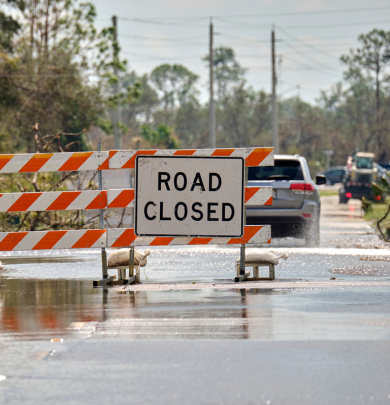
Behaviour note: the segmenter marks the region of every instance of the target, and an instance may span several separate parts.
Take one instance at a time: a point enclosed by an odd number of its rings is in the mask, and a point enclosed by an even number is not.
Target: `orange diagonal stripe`
[[[175,151],[174,155],[177,156],[189,156],[194,154],[196,150],[178,150],[176,151]]]
[[[0,241],[0,251],[10,251],[14,249],[18,244],[18,243],[22,241],[24,237],[29,233],[27,232],[14,232],[12,233],[8,233],[3,240]]]
[[[135,160],[137,156],[150,156],[154,155],[157,151],[158,150],[143,150],[139,151],[136,151],[132,156],[121,168],[134,168],[135,166]]]
[[[13,155],[0,155],[0,170],[4,168],[4,166],[15,156]]]
[[[273,197],[272,196],[263,204],[266,205],[272,205],[273,203]]]
[[[62,192],[49,207],[46,208],[47,211],[56,210],[66,210],[67,208],[81,193],[80,191],[72,191],[68,192]]]
[[[52,249],[55,244],[68,232],[66,231],[48,231],[44,237],[31,249],[34,250]]]
[[[148,245],[153,246],[160,246],[169,245],[170,242],[174,240],[174,237],[157,237]]]
[[[108,205],[108,208],[126,208],[134,199],[134,189],[129,189],[125,190],[122,190],[118,196]]]
[[[261,187],[245,187],[245,203],[249,201],[253,196]]]
[[[190,245],[198,245],[207,244],[213,239],[211,238],[206,238],[196,237],[198,238],[194,238],[187,244]]]
[[[89,205],[84,208],[86,209],[103,209],[107,207],[107,191],[100,191],[99,193]]]
[[[241,238],[234,238],[229,241],[228,244],[244,244],[248,242],[262,227],[263,226],[257,225],[248,225],[244,227],[244,236]]]
[[[89,230],[84,233],[84,234],[72,247],[73,249],[78,248],[88,248],[92,247],[95,242],[100,238],[103,233],[105,233],[105,230]]]
[[[134,232],[134,228],[129,228],[124,230],[124,231],[121,235],[111,246],[112,247],[126,247],[131,246],[131,245],[137,238],[137,237]]]
[[[77,171],[86,161],[93,153],[94,152],[75,152],[67,160],[58,170],[59,171]]]
[[[108,158],[96,169],[99,170],[105,170],[109,169],[109,158]]]
[[[216,149],[212,154],[212,156],[229,156],[236,150],[234,149]]]
[[[29,160],[19,171],[20,172],[36,172],[40,170],[41,168],[54,154],[49,154],[40,153],[33,155]]]
[[[247,157],[245,161],[245,165],[248,167],[259,166],[264,159],[273,151],[273,148],[257,148],[251,152]]]
[[[11,207],[7,210],[8,212],[17,211],[25,211],[43,194],[41,193],[34,193],[30,192],[32,193],[25,193],[19,197]]]

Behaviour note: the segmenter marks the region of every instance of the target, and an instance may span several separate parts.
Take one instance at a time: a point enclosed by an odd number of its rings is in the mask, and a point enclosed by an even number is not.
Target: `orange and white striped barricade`
[[[0,193],[0,212],[75,210],[103,209],[110,208],[134,208],[135,228],[16,232],[0,232],[0,251],[55,249],[113,248],[139,246],[207,245],[216,244],[254,244],[271,243],[271,226],[244,225],[245,205],[272,205],[272,187],[244,187],[244,167],[273,166],[273,148],[232,148],[227,149],[169,150],[125,150],[102,152],[50,153],[0,155],[0,173],[56,172],[67,171],[110,170],[130,168],[136,171],[136,188],[99,190],[14,193]],[[107,263],[103,263],[103,283],[113,280],[107,276]],[[166,214],[157,211],[165,205]]]
[[[271,243],[271,226],[245,226],[245,205],[272,205],[272,187],[244,187],[245,169],[249,167],[273,166],[273,148],[233,148],[228,149],[150,150],[122,150],[109,152],[109,169],[135,169],[135,186],[134,195],[128,194],[126,207],[135,207],[135,227],[130,229],[110,229],[107,234],[107,247],[192,245],[213,244],[256,244]],[[126,194],[125,190],[116,190],[116,205]],[[114,195],[112,189],[108,196],[108,204],[112,203]],[[236,221],[234,227],[232,220],[234,213]]]

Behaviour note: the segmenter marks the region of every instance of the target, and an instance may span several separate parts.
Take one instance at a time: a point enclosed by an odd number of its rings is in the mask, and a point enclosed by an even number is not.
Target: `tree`
[[[110,54],[112,46],[112,36],[113,32],[111,28],[98,32],[93,24],[97,13],[91,3],[79,3],[75,0],[26,0],[9,3],[18,10],[24,28],[12,43],[13,54],[0,55],[0,74],[4,75],[0,80],[0,89],[6,89],[7,100],[2,99],[2,118],[0,124],[0,137],[6,141],[8,152],[19,150],[32,152],[36,149],[34,127],[37,122],[43,134],[59,133],[78,133],[95,125],[103,124],[106,113],[107,96],[103,92],[103,82],[110,80],[108,72],[114,62]],[[83,137],[75,139],[62,134],[65,143],[73,142],[72,150],[89,149]]]
[[[19,23],[11,16],[5,14],[4,12],[0,11],[0,51],[11,52],[13,51],[13,43],[14,35],[17,34],[21,27]]]
[[[148,80],[148,75],[138,76],[136,72],[125,73],[121,78],[121,83],[124,88],[133,88],[139,83],[139,95],[136,102],[122,104],[122,122],[128,127],[132,129],[136,132],[138,132],[141,125],[144,124],[149,125],[153,123],[153,117],[154,113],[159,107],[159,101],[157,93],[151,86]]]
[[[226,99],[229,91],[233,86],[241,85],[245,80],[245,74],[246,70],[242,68],[236,59],[234,49],[227,47],[218,47],[214,49],[214,56],[213,60],[214,64],[214,71],[218,100],[221,102]],[[203,58],[204,61],[209,61],[210,59],[208,55]]]
[[[177,139],[172,134],[172,129],[167,126],[163,125],[158,125],[156,129],[152,129],[149,125],[141,125],[141,134],[142,138],[149,142],[151,148],[177,149],[179,147],[179,143]]]
[[[340,60],[349,66],[349,70],[344,75],[346,80],[363,79],[361,71],[367,71],[368,75],[374,74],[375,86],[376,116],[375,120],[376,124],[376,134],[378,147],[378,151],[382,151],[383,141],[382,131],[380,127],[381,111],[381,83],[384,78],[385,73],[384,69],[386,65],[390,63],[390,31],[374,29],[367,34],[362,34],[358,38],[362,46],[355,50],[351,50],[349,55],[343,55]]]
[[[171,111],[176,107],[195,100],[198,93],[198,91],[195,86],[199,78],[200,77],[182,65],[178,64],[171,65],[169,64],[163,64],[153,70],[150,76],[150,80],[159,94],[163,107],[167,111]]]

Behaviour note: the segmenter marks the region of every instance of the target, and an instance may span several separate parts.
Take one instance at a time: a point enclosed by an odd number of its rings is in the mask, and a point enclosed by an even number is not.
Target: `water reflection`
[[[257,289],[247,290],[240,289],[223,291],[203,290],[153,292],[145,291],[119,293],[109,289],[93,289],[90,281],[72,280],[53,280],[7,279],[2,278],[1,282],[0,295],[0,335],[28,339],[37,339],[47,335],[64,336],[85,330],[92,331],[93,335],[121,335],[133,338],[227,338],[246,339],[266,337],[272,337],[272,297],[274,293]]]

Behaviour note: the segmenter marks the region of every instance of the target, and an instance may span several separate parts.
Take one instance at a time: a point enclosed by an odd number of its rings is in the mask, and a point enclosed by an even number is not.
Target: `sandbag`
[[[108,267],[130,266],[129,265],[130,253],[130,249],[119,249],[110,253],[108,257]],[[134,253],[134,264],[141,267],[145,267],[147,263],[147,256],[151,255],[151,250],[145,250],[144,254],[135,250]]]
[[[289,256],[287,253],[283,253],[279,256],[276,255],[268,251],[260,250],[261,251],[249,250],[245,252],[245,264],[250,265],[254,263],[259,263],[259,262],[272,264],[274,265],[278,265],[280,259],[284,259],[287,260]],[[240,260],[238,257],[238,261]]]

